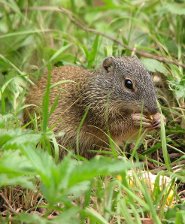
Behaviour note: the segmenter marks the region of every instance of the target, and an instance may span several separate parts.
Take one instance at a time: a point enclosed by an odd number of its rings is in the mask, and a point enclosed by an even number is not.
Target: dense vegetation
[[[98,223],[102,224],[115,223],[144,223],[148,221],[152,223],[185,223],[185,132],[185,77],[183,73],[185,68],[183,62],[185,58],[185,2],[181,0],[136,0],[132,1],[126,0],[49,0],[45,1],[39,0],[0,0],[0,165],[0,223],[69,223]],[[28,124],[22,124],[22,110],[29,105],[24,104],[25,95],[33,81],[41,75],[46,68],[68,64],[76,64],[91,69],[98,66],[102,59],[109,55],[119,56],[136,54],[143,62],[154,78],[162,111],[168,120],[165,128],[163,123],[160,131],[146,136],[145,141],[140,138],[133,144],[126,144],[120,151],[111,146],[110,155],[97,157],[89,161],[71,153],[60,162],[58,155],[58,147],[54,133],[47,127],[48,119],[48,93],[43,101],[43,118],[40,126],[33,118],[32,122],[33,130],[27,128]],[[154,178],[152,183],[148,180],[148,176]],[[163,175],[169,177],[165,182]],[[152,176],[151,172],[157,176]]]

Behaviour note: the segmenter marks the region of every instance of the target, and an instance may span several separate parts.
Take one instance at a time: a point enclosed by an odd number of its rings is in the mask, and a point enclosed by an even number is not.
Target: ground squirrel
[[[78,149],[80,154],[86,156],[90,155],[89,150],[95,150],[109,148],[109,135],[118,145],[125,141],[133,138],[136,136],[141,125],[141,116],[143,128],[154,129],[160,126],[160,117],[157,106],[155,90],[153,84],[152,79],[150,75],[136,56],[130,57],[115,57],[111,56],[104,59],[101,66],[97,70],[92,71],[76,66],[65,66],[54,68],[51,75],[51,84],[58,83],[50,88],[50,107],[58,98],[58,104],[56,108],[49,118],[49,126],[53,129],[56,134],[63,133],[58,139],[59,144],[64,148],[76,150]],[[26,103],[37,105],[37,107],[28,107],[25,111],[26,119],[33,111],[38,111],[42,104],[42,100],[47,84],[47,75],[43,75],[36,85],[32,87],[27,97]],[[68,82],[61,83],[62,80],[72,80]]]

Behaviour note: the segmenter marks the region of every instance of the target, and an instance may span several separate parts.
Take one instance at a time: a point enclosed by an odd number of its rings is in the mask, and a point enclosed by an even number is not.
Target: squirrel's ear
[[[102,65],[103,65],[104,69],[108,72],[110,72],[112,67],[113,67],[115,58],[112,56],[105,58]]]

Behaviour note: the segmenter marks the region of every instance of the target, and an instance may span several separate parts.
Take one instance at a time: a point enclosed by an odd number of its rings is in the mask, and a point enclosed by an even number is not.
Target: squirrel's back
[[[62,67],[57,67],[52,70],[51,75],[51,82],[50,99],[53,101],[58,94],[58,91],[65,91],[69,92],[70,89],[78,82],[85,79],[90,75],[91,75],[89,71],[81,67],[75,66],[60,66]],[[41,105],[42,101],[42,98],[46,89],[47,84],[48,80],[48,75],[46,72],[30,90],[26,100],[26,103],[38,105]]]

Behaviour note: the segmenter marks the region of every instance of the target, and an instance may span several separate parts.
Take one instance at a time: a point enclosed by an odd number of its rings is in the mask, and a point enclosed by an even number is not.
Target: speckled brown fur
[[[136,57],[109,57],[104,60],[101,67],[95,71],[89,71],[80,67],[74,66],[64,66],[53,69],[51,77],[51,84],[57,83],[63,80],[71,80],[71,81],[57,85],[50,90],[50,107],[54,102],[57,96],[59,100],[57,107],[49,119],[49,125],[57,135],[63,131],[63,135],[57,138],[63,152],[63,148],[72,149],[87,157],[90,155],[89,150],[97,150],[109,147],[108,133],[117,144],[121,144],[122,142],[133,138],[137,133],[139,129],[138,125],[135,125],[131,115],[134,113],[138,113],[142,110],[147,114],[153,114],[157,113],[156,97],[152,81],[150,76],[144,67]],[[47,75],[43,75],[36,85],[31,88],[26,100],[26,104],[33,104],[37,107],[28,107],[25,111],[25,120],[27,120],[29,114],[39,110],[42,104],[42,100],[47,83]],[[132,91],[126,88],[124,83],[127,78],[133,81],[134,87]],[[79,126],[86,110],[87,112],[84,123],[79,131]]]

